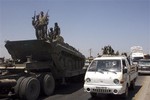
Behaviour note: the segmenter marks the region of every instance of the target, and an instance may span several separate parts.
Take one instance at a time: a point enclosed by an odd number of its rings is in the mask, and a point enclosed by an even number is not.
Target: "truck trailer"
[[[79,77],[84,76],[85,70],[84,68],[83,70],[85,60],[85,56],[73,47],[66,43],[58,41],[54,41],[36,40],[21,40],[19,41],[7,41],[5,45],[5,46],[12,58],[12,60],[0,64],[0,94],[9,94],[14,95],[18,97],[22,100],[36,100],[39,96],[41,93],[47,96],[51,95],[54,92],[56,83],[64,83],[66,79],[68,79],[74,77]]]

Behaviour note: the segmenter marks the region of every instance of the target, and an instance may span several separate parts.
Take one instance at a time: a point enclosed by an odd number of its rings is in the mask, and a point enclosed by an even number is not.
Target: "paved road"
[[[135,96],[134,100],[150,100],[149,97],[150,99],[150,75],[147,75],[140,77],[144,79],[138,81],[141,81],[138,83],[142,83],[142,86],[138,92]]]
[[[119,96],[98,95],[98,97],[96,98],[91,98],[90,94],[89,93],[85,93],[83,90],[83,83],[72,83],[65,86],[66,85],[64,85],[57,87],[55,93],[51,96],[47,97],[41,96],[40,95],[39,100],[120,100],[123,99]],[[149,84],[145,84],[149,81],[146,80],[150,80],[150,76],[149,76],[143,75],[145,76],[139,76],[136,82],[136,87],[134,91],[131,90],[129,93],[129,98],[126,100],[144,100],[140,98],[144,98],[141,96],[144,96],[143,93],[146,93],[148,85]],[[10,100],[8,99],[0,99],[1,100]],[[149,94],[144,94],[147,95]],[[149,100],[148,98],[147,100]]]
[[[88,93],[83,92],[83,84],[81,83],[77,83],[75,84],[70,84],[66,86],[61,86],[56,88],[55,94],[49,97],[45,98],[41,98],[41,99],[48,100],[100,100],[98,99],[105,100],[118,100],[122,98],[119,96],[98,95],[98,97],[96,98],[91,98],[90,94]],[[150,77],[150,76],[139,76],[136,82],[136,87],[134,91],[131,90],[129,93],[129,97],[128,100],[133,100],[133,99],[135,100],[138,96],[143,84],[144,84],[145,78]]]

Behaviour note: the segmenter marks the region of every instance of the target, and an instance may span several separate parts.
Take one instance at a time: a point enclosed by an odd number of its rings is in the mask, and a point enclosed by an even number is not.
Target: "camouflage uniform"
[[[37,39],[40,39],[40,34],[39,21],[40,23],[39,19],[39,15],[36,16],[36,21],[34,18],[32,21],[32,25],[34,26],[36,34]]]
[[[44,39],[47,37],[47,31],[48,19],[48,15],[46,13],[45,17],[43,12],[40,13],[39,22],[39,26],[41,27],[41,31],[42,35],[41,33],[41,38]]]
[[[59,34],[60,36],[60,29],[57,22],[56,24],[55,22],[54,31],[54,40]]]

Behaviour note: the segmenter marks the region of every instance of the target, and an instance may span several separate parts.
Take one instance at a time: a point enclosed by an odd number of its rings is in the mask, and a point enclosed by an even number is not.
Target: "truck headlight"
[[[112,81],[116,84],[119,84],[119,80],[118,79],[114,79],[114,81]]]
[[[90,78],[85,78],[87,79],[84,81],[89,82],[92,80]]]

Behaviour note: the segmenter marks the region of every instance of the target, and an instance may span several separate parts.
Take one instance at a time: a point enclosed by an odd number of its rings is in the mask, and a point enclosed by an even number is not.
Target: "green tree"
[[[102,48],[103,52],[103,55],[114,55],[114,50],[109,44],[108,46],[104,46],[104,48]]]
[[[119,55],[119,51],[117,51],[115,55]]]

